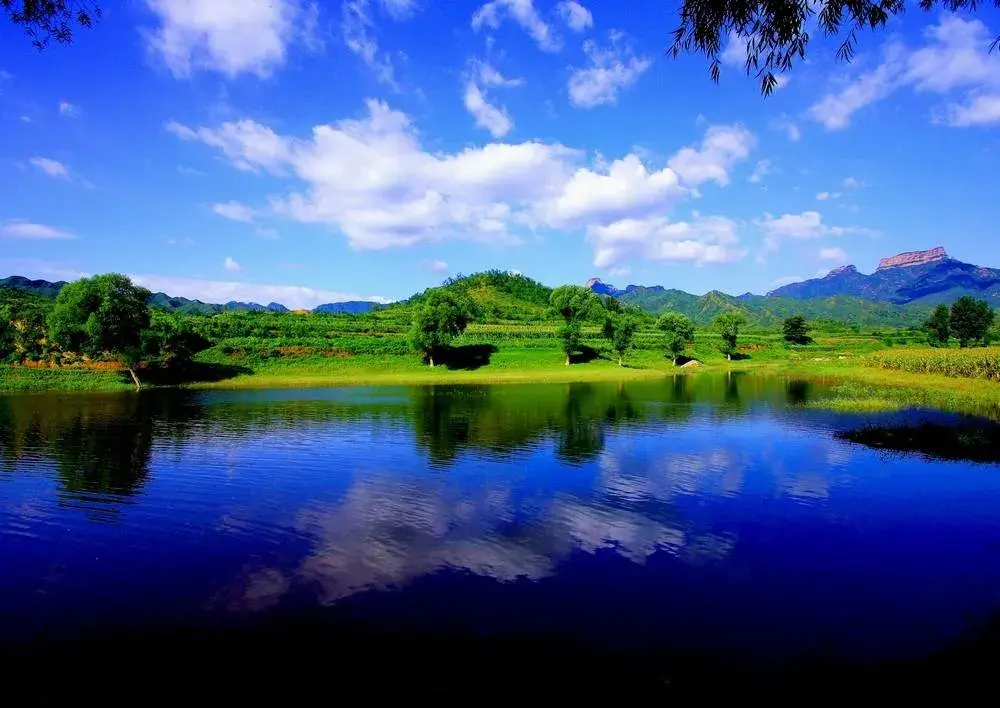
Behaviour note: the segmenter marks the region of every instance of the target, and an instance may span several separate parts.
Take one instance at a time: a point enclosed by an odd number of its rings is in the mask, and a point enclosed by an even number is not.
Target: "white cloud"
[[[377,80],[393,89],[398,89],[391,57],[387,51],[380,54],[378,43],[373,34],[374,24],[370,11],[371,0],[344,0],[341,7],[342,13],[341,30],[345,43],[349,50],[360,57],[373,72]],[[409,7],[413,3],[395,2],[383,2],[383,7],[392,18],[397,20],[406,19],[413,12],[404,12],[404,5]]]
[[[955,15],[944,14],[938,24],[927,27],[924,32],[928,43],[914,51],[896,40],[885,45],[880,63],[872,70],[862,73],[837,92],[829,93],[809,109],[809,116],[831,130],[846,128],[856,111],[883,99],[904,87],[919,92],[945,94],[957,90],[967,90],[965,108],[973,109],[971,114],[962,113],[962,103],[952,103],[944,109],[944,119],[938,121],[958,127],[977,124],[977,119],[989,117],[990,101],[976,103],[986,90],[1000,88],[1000,54],[989,51],[992,35],[980,20],[965,20]]]
[[[816,199],[821,201],[834,200],[841,198],[844,195],[840,192],[833,192],[825,191],[816,194]]]
[[[804,278],[797,275],[786,276],[780,277],[771,282],[768,289],[776,289],[793,283],[802,282]]]
[[[178,173],[183,175],[190,176],[206,176],[206,173],[200,170],[186,166],[180,165],[176,168]]]
[[[748,49],[748,39],[731,32],[725,49],[719,56],[720,61],[724,64],[734,67],[745,68],[746,64]]]
[[[33,120],[29,117],[31,116],[24,115],[20,115],[20,120],[25,123],[31,123],[32,121]]]
[[[692,185],[711,179],[725,185],[728,169],[747,154],[754,137],[739,126],[710,127],[698,151],[687,148],[678,153],[677,167],[650,170],[634,153],[615,160],[587,160],[585,153],[557,144],[532,141],[513,144],[493,143],[452,153],[423,150],[408,117],[378,101],[367,102],[368,116],[315,126],[309,139],[286,137],[252,121],[228,122],[214,128],[191,128],[172,122],[166,129],[183,139],[202,142],[221,151],[236,168],[288,178],[284,193],[271,196],[268,210],[272,216],[336,227],[355,249],[381,249],[459,238],[501,244],[518,242],[517,232],[527,228],[601,228],[626,219],[664,217],[679,201],[696,195]],[[709,262],[726,259],[717,249],[702,249],[702,253],[685,252],[692,261]],[[664,233],[674,233],[680,226],[672,225]],[[697,222],[700,232],[711,222]],[[680,247],[672,242],[663,252]]]
[[[66,165],[54,159],[39,157],[33,157],[28,160],[30,164],[42,172],[51,177],[66,179],[70,179],[70,170]]]
[[[797,240],[812,239],[828,236],[838,236],[848,234],[874,234],[871,230],[853,226],[844,227],[838,226],[830,226],[824,223],[822,215],[816,211],[807,211],[796,214],[784,214],[776,218],[766,212],[763,218],[754,222],[765,234],[764,246],[766,251],[772,251],[777,249],[781,240]]]
[[[865,185],[863,182],[851,176],[847,176],[841,183],[844,188],[853,189],[858,189]]]
[[[721,263],[742,258],[746,252],[737,248],[736,223],[726,217],[709,216],[697,218],[690,222],[669,222],[665,217],[654,217],[646,219],[625,219],[606,225],[588,228],[588,239],[595,248],[594,265],[601,268],[611,268],[631,260],[678,262],[689,262],[699,264]]]
[[[779,74],[774,77],[775,79],[774,90],[780,90],[787,86],[792,78],[786,74]]]
[[[831,261],[842,264],[847,263],[849,259],[846,253],[842,248],[836,247],[831,247],[829,248],[821,248],[818,255],[821,260]]]
[[[788,139],[793,142],[797,142],[801,137],[801,131],[798,125],[787,116],[783,115],[771,122],[772,129],[783,131]]]
[[[190,298],[212,303],[223,303],[231,301],[255,302],[263,304],[279,302],[293,309],[308,309],[321,304],[354,300],[366,300],[384,303],[390,302],[388,298],[321,290],[305,287],[285,285],[269,285],[252,283],[208,280],[203,279],[153,275],[134,274],[129,276],[137,283],[155,292],[164,292],[170,295]]]
[[[964,103],[951,103],[944,110],[944,116],[938,121],[954,127],[963,127],[983,125],[990,125],[1000,123],[1000,94],[993,95],[980,95],[970,98]]]
[[[562,47],[562,42],[549,25],[543,20],[533,4],[533,0],[491,0],[476,10],[471,19],[471,27],[477,31],[485,27],[492,29],[498,29],[504,19],[508,17],[512,19],[526,31],[543,51],[552,52],[558,52]]]
[[[265,78],[285,63],[288,50],[292,45],[312,49],[316,47],[315,31],[316,7],[299,0],[214,0],[210,2],[194,2],[190,0],[144,0],[147,7],[156,17],[156,26],[142,30],[148,50],[162,61],[174,77],[187,77],[197,70],[215,71],[231,79],[243,73]]]
[[[758,183],[762,182],[764,177],[772,172],[772,165],[770,159],[765,159],[758,161],[752,173],[748,178],[748,182],[754,183]]]
[[[233,272],[237,272],[241,270],[240,264],[231,257],[227,256],[223,262],[223,267],[228,271]]]
[[[470,81],[466,86],[464,101],[465,107],[474,118],[477,126],[485,129],[495,138],[504,137],[513,127],[513,121],[506,112],[505,108],[492,105],[486,99],[485,95],[475,83]]]
[[[750,131],[739,125],[711,126],[706,132],[699,148],[685,147],[669,160],[668,164],[680,177],[685,184],[695,186],[708,181],[713,181],[724,187],[729,181],[728,171],[738,162],[748,157],[755,144],[755,138]]]
[[[82,114],[81,109],[77,106],[65,100],[61,100],[58,104],[58,109],[60,116],[70,118],[77,118]]]
[[[32,240],[57,240],[76,239],[75,235],[65,230],[42,224],[19,219],[11,219],[0,223],[0,236],[14,238]]]
[[[608,272],[611,277],[624,278],[630,276],[632,271],[629,267],[614,267],[616,268],[611,268]]]
[[[582,32],[594,25],[592,13],[580,3],[573,0],[565,0],[556,6],[557,11],[570,29],[576,32]]]
[[[252,223],[256,212],[251,207],[235,201],[231,201],[224,203],[216,203],[212,205],[212,210],[217,214],[225,218],[236,221],[247,223]]]
[[[583,68],[575,68],[569,79],[568,87],[571,103],[578,107],[587,108],[616,103],[619,91],[633,85],[638,79],[653,63],[648,57],[637,57],[622,33],[617,31],[609,32],[610,42],[607,48],[601,48],[592,40],[585,41],[582,48],[590,61],[590,66]]]
[[[434,273],[444,273],[448,271],[449,267],[447,263],[441,260],[426,260],[421,264],[424,268]]]
[[[470,63],[469,76],[476,81],[486,87],[494,88],[517,87],[523,85],[524,81],[522,78],[507,78],[502,75],[500,71],[488,63],[474,58]]]
[[[381,0],[381,4],[386,13],[394,19],[399,20],[407,19],[415,13],[419,6],[417,0]]]

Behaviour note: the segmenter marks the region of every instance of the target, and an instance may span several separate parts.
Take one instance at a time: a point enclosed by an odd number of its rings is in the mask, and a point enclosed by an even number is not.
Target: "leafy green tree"
[[[723,341],[719,351],[726,355],[727,360],[731,360],[737,349],[737,340],[740,328],[744,325],[746,320],[742,313],[736,310],[732,310],[720,314],[714,319],[713,324],[714,329],[719,333]]]
[[[0,0],[0,7],[7,15],[10,21],[22,28],[35,47],[42,50],[53,38],[57,43],[67,44],[71,42],[75,25],[90,29],[95,20],[100,20],[102,13],[100,6],[91,0]]]
[[[556,333],[561,342],[563,351],[565,355],[565,363],[568,367],[572,361],[572,355],[580,349],[582,334],[581,326],[579,322],[575,320],[570,320],[558,328]]]
[[[193,328],[189,318],[180,316],[157,309],[151,309],[150,324],[141,334],[141,350],[143,359],[149,361],[157,359],[170,366],[183,365],[190,361],[193,356],[211,346],[211,342]]]
[[[994,320],[994,313],[987,301],[974,299],[970,296],[962,296],[952,306],[950,316],[950,328],[955,337],[959,340],[960,347],[966,347],[973,343],[984,341],[988,331]]]
[[[759,79],[763,95],[770,94],[777,85],[775,73],[790,72],[794,60],[803,60],[812,34],[818,34],[813,27],[814,19],[822,35],[834,37],[846,33],[837,51],[837,59],[847,62],[853,57],[859,32],[883,29],[890,18],[903,12],[906,7],[905,0],[820,0],[812,4],[800,0],[684,0],[680,12],[680,24],[673,32],[673,41],[670,51],[675,57],[684,51],[702,54],[710,61],[710,75],[715,82],[719,80],[721,55],[731,40],[746,44],[745,71]],[[984,4],[983,0],[920,0],[919,7],[926,11],[942,8],[952,11],[974,11]],[[993,0],[993,4],[1000,7],[1000,0]]]
[[[582,286],[566,285],[554,289],[550,297],[550,304],[566,322],[577,321],[590,317],[601,310],[602,304],[598,296],[588,288]]]
[[[950,336],[950,317],[949,308],[943,304],[937,305],[928,321],[924,324],[929,336],[930,342],[933,346],[947,346]]]
[[[784,339],[790,343],[803,345],[811,343],[812,339],[809,335],[810,328],[804,317],[800,315],[795,315],[784,320],[783,327],[783,331]]]
[[[435,356],[455,338],[463,333],[472,318],[472,304],[462,295],[447,289],[437,289],[430,292],[415,313],[409,336],[412,347],[425,355],[431,368],[435,366]]]
[[[8,307],[0,307],[0,362],[5,361],[14,355],[16,351],[15,344],[15,338],[16,330],[13,324],[11,314]]]
[[[144,288],[135,285],[126,276],[118,274],[106,274],[83,279],[66,285],[60,292],[48,317],[49,340],[62,350],[98,357],[108,354],[125,364],[138,390],[140,383],[135,370],[141,359],[142,332],[149,326],[150,314],[147,304],[150,292]]]
[[[623,366],[625,357],[634,344],[634,338],[639,326],[638,320],[629,314],[621,313],[609,314],[606,319],[604,327],[604,335],[612,343],[612,348],[618,356],[619,366]]]
[[[685,345],[694,341],[694,326],[691,320],[683,314],[676,312],[666,312],[657,320],[656,327],[666,335],[666,344],[667,352],[671,357],[675,366],[679,357],[684,353]]]

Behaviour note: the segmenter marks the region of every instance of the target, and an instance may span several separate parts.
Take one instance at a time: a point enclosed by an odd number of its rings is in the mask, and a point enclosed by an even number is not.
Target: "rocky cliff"
[[[936,247],[931,249],[920,251],[905,252],[894,256],[881,259],[876,269],[876,272],[890,268],[918,266],[937,262],[949,259],[943,247]]]

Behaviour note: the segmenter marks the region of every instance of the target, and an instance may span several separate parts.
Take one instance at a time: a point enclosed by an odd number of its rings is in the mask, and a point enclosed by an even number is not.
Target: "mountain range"
[[[151,306],[184,314],[216,314],[227,311],[257,311],[290,312],[289,308],[280,303],[274,302],[264,305],[253,302],[230,301],[223,304],[206,303],[182,297],[173,297],[161,292],[150,295],[149,302]],[[67,282],[63,281],[32,280],[21,276],[13,276],[0,279],[0,288],[9,288],[27,291],[48,298],[54,298]],[[322,304],[312,309],[312,312],[360,314],[381,307],[378,303],[367,301],[347,301],[343,302]]]

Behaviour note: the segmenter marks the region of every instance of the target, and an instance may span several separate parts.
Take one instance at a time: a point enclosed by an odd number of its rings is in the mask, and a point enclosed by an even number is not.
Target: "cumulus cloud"
[[[986,124],[1000,121],[1000,109],[994,109],[993,97],[1000,95],[1000,54],[988,51],[993,37],[988,28],[978,19],[966,20],[954,14],[943,14],[938,24],[928,26],[924,32],[926,43],[915,51],[898,41],[891,41],[884,47],[879,65],[862,73],[835,92],[828,93],[808,110],[809,116],[832,131],[847,127],[856,111],[881,100],[901,89],[908,88],[918,92],[945,94],[960,90],[966,92],[965,102],[952,103],[935,112],[935,121],[958,127]]]
[[[770,159],[765,159],[757,162],[756,166],[751,174],[748,178],[748,182],[754,183],[758,183],[762,182],[764,177],[772,172],[772,165]]]
[[[796,214],[783,214],[779,218],[765,212],[763,219],[754,222],[765,234],[765,250],[773,251],[777,249],[779,244],[783,240],[803,240],[814,239],[826,236],[838,236],[848,234],[872,234],[871,230],[854,226],[830,226],[824,223],[823,217],[818,211],[807,211]]]
[[[444,273],[448,271],[449,267],[447,263],[441,260],[426,260],[421,264],[425,269],[435,273]]]
[[[523,83],[522,78],[508,79],[492,66],[479,60],[472,60],[466,75],[464,102],[465,107],[474,118],[477,126],[485,129],[495,138],[503,137],[512,130],[514,124],[505,107],[491,104],[483,87],[516,87]]]
[[[566,0],[557,4],[556,9],[563,20],[570,29],[576,32],[582,32],[594,25],[593,17],[590,11],[580,3],[573,0]]]
[[[801,131],[796,122],[786,115],[782,115],[771,122],[771,127],[776,130],[782,131],[790,141],[795,142],[799,141],[801,137]]]
[[[841,192],[835,192],[823,191],[816,194],[816,199],[821,201],[834,200],[841,198],[843,196]]]
[[[689,262],[698,264],[721,263],[742,258],[746,252],[737,248],[736,223],[728,218],[717,216],[698,217],[690,222],[670,222],[664,217],[653,217],[646,219],[623,219],[605,226],[592,227],[588,229],[588,239],[595,248],[594,266],[609,268],[630,260],[681,262]]]
[[[61,100],[58,104],[58,111],[60,116],[70,118],[76,118],[80,116],[82,112],[80,108],[74,104],[64,100]]]
[[[223,262],[223,267],[228,271],[233,272],[237,272],[241,270],[241,265],[231,257],[227,256]]]
[[[65,179],[70,179],[70,170],[65,164],[53,159],[41,157],[33,157],[28,160],[31,165],[50,177]]]
[[[583,49],[590,62],[589,66],[582,68],[575,68],[568,81],[568,89],[571,103],[576,107],[589,108],[616,103],[620,91],[633,85],[644,72],[650,68],[652,61],[647,57],[637,57],[623,33],[613,30],[609,34],[610,44],[603,48],[592,40],[584,41]]]
[[[723,64],[734,67],[745,68],[748,51],[748,38],[739,36],[735,32],[731,32],[724,50],[719,56],[719,58]]]
[[[682,149],[668,167],[651,170],[636,153],[618,159],[586,161],[586,153],[555,143],[532,141],[513,144],[494,143],[453,152],[423,150],[408,117],[377,100],[367,102],[367,116],[314,127],[309,138],[285,137],[253,121],[231,122],[212,128],[167,124],[167,129],[181,139],[200,142],[219,150],[236,168],[288,178],[286,191],[269,198],[269,213],[302,222],[335,226],[355,249],[381,249],[458,238],[502,244],[518,242],[517,232],[526,228],[589,229],[607,227],[627,219],[664,218],[678,201],[698,196],[692,187],[709,179],[725,185],[730,167],[748,155],[754,136],[738,126],[711,126],[699,147]],[[648,227],[650,241],[695,241],[707,246],[725,244],[705,238],[706,228],[719,222],[695,221],[685,238],[672,238],[683,227],[658,223]],[[727,258],[719,250],[670,244],[655,252],[701,262],[716,262]],[[612,238],[615,232],[594,231],[595,238]]]
[[[212,210],[217,214],[225,218],[236,221],[247,223],[251,223],[255,215],[255,211],[250,207],[239,202],[233,201],[223,203],[216,203],[212,205]]]
[[[0,223],[0,236],[12,238],[31,240],[57,240],[73,239],[77,237],[72,233],[62,229],[21,219],[11,219]]]
[[[321,304],[354,300],[365,300],[387,303],[392,300],[382,297],[340,292],[286,285],[274,285],[229,281],[217,281],[204,279],[142,274],[132,274],[132,280],[154,292],[164,292],[173,296],[179,296],[214,303],[225,303],[233,300],[266,304],[272,302],[279,302],[293,309],[309,309]]]
[[[847,176],[841,183],[844,188],[853,189],[858,189],[865,185],[864,183],[856,178],[851,176]]]
[[[737,162],[747,158],[755,143],[755,138],[749,130],[739,125],[710,126],[698,148],[688,147],[684,148],[668,161],[669,166],[678,173],[685,184],[695,186],[708,181],[714,181],[722,187],[729,183],[729,171]]]
[[[471,20],[472,29],[479,31],[483,28],[498,29],[505,19],[511,19],[524,29],[532,38],[541,50],[548,52],[559,52],[562,47],[562,41],[549,25],[541,17],[531,0],[491,0],[477,9]]]
[[[215,0],[209,3],[196,3],[189,0],[144,0],[156,19],[156,25],[142,31],[148,50],[161,61],[175,77],[186,77],[198,70],[214,71],[230,78],[243,74],[251,74],[264,78],[285,63],[289,47],[293,45],[311,49],[316,47],[315,30],[317,7],[300,0]]]
[[[830,261],[842,264],[847,263],[849,259],[846,253],[842,248],[836,247],[831,247],[829,248],[821,248],[818,255],[821,260]]]

